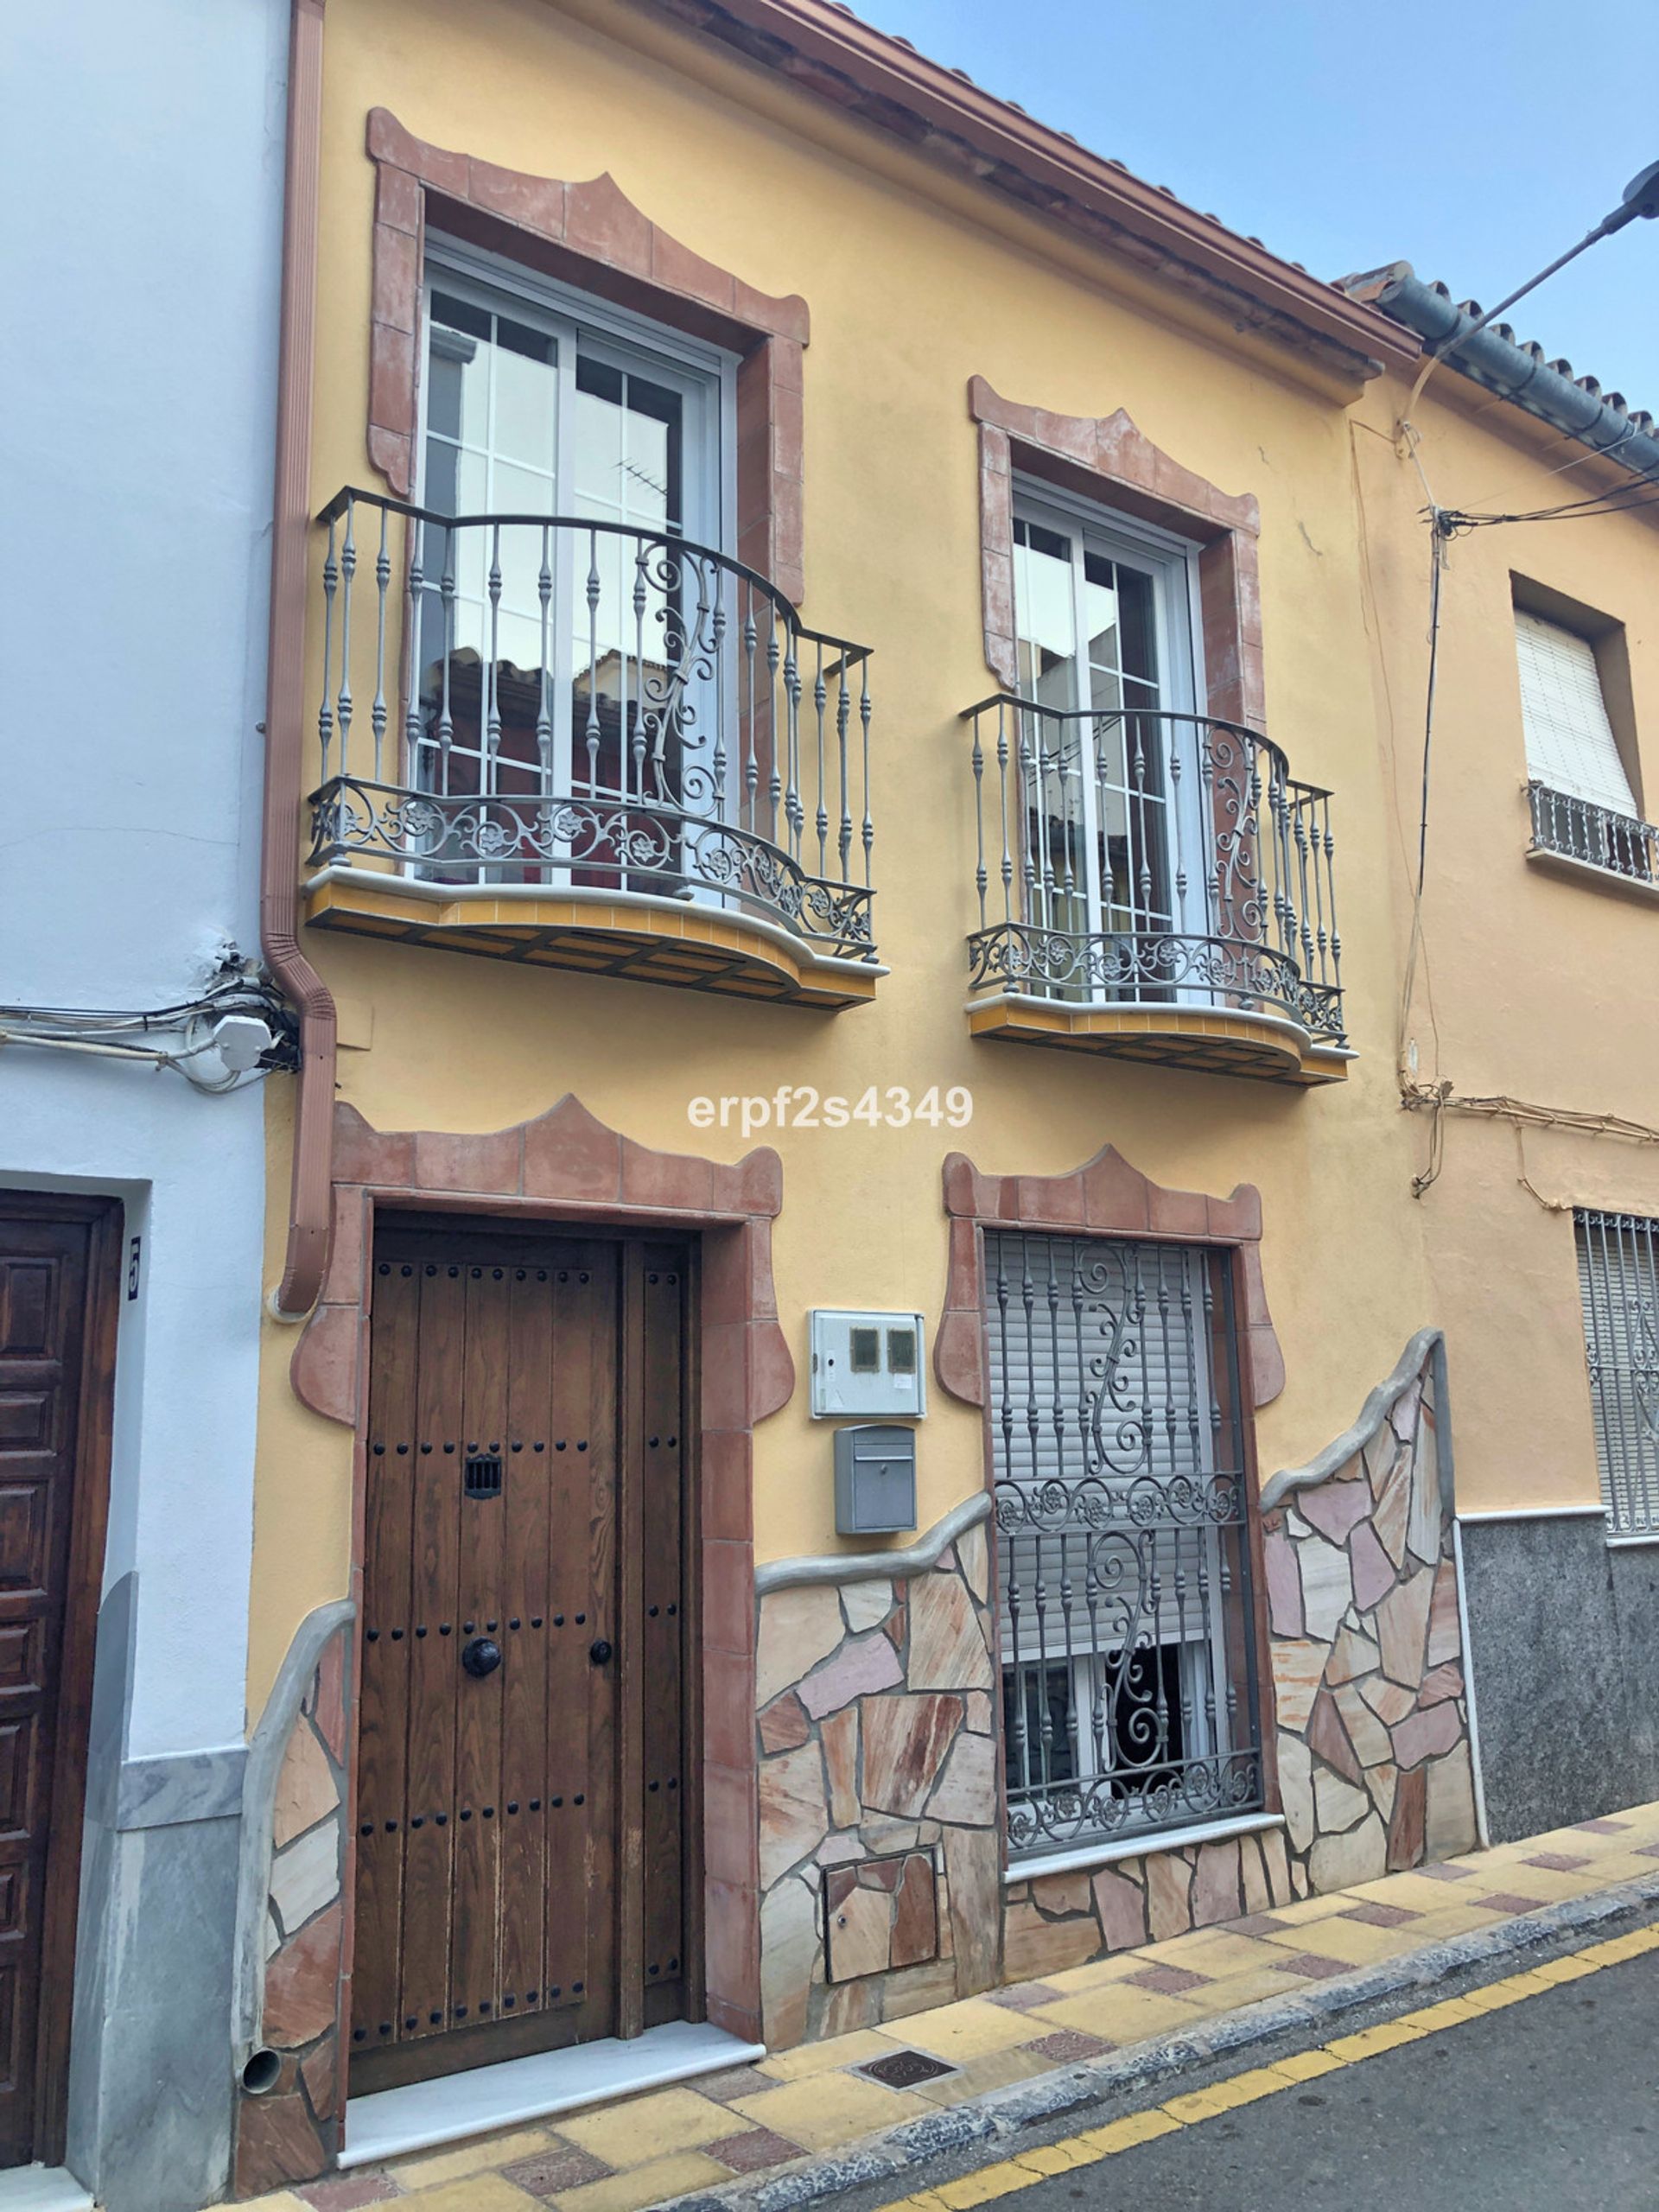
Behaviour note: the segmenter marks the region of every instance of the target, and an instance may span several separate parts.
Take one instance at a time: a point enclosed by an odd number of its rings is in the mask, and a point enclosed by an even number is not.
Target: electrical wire
[[[1407,1059],[1411,1007],[1419,962],[1424,959],[1423,906],[1426,891],[1428,819],[1441,616],[1442,584],[1449,536],[1441,524],[1442,511],[1434,499],[1419,451],[1421,438],[1412,425],[1402,423],[1399,432],[1423,487],[1431,527],[1431,569],[1427,637],[1428,654],[1426,680],[1419,813],[1417,862],[1413,889],[1411,927],[1402,989],[1397,1042],[1398,1072],[1403,1086],[1408,1079]],[[1438,1061],[1438,1027],[1433,1028]]]
[[[176,1071],[204,1094],[222,1095],[261,1080],[274,1069],[294,1063],[293,1018],[277,991],[257,968],[232,954],[199,997],[157,1008],[120,1010],[0,1005],[0,1044],[90,1054]],[[228,1016],[245,1014],[266,1025],[273,1042],[254,1067],[210,1076],[196,1065],[215,1051],[219,1027]],[[181,1033],[181,1042],[149,1044],[137,1040]],[[191,1041],[202,1025],[210,1025],[207,1034]]]
[[[1436,366],[1592,245],[1641,216],[1659,214],[1654,192],[1659,163],[1631,181],[1618,208],[1544,270],[1428,353],[1395,427],[1393,443],[1396,454],[1413,461],[1422,486],[1432,545],[1427,667],[1426,683],[1417,863],[1409,939],[1401,997],[1398,1053],[1402,1105],[1432,1114],[1428,1162],[1412,1179],[1412,1194],[1420,1200],[1438,1179],[1444,1166],[1444,1118],[1447,1110],[1505,1116],[1516,1123],[1518,1145],[1522,1126],[1567,1128],[1659,1144],[1659,1130],[1616,1116],[1548,1109],[1501,1096],[1481,1099],[1459,1099],[1449,1079],[1422,1084],[1407,1065],[1410,1009],[1418,964],[1427,965],[1423,925],[1432,760],[1443,581],[1449,543],[1453,537],[1475,529],[1620,514],[1659,503],[1659,478],[1650,472],[1633,472],[1631,483],[1527,512],[1445,510],[1434,498],[1421,457],[1421,437],[1410,416]],[[1586,448],[1584,458],[1616,454],[1637,431],[1632,422],[1608,448]],[[1526,1177],[1522,1153],[1518,1179],[1544,1204]],[[1567,461],[1549,473],[1556,475],[1575,463]],[[1435,1029],[1436,1067],[1439,1064],[1439,1037]]]
[[[1587,495],[1583,499],[1529,511],[1507,512],[1449,510],[1447,518],[1456,531],[1505,524],[1590,517],[1594,514],[1623,512],[1654,504],[1659,494],[1659,476],[1648,471],[1633,476],[1630,483]]]
[[[1428,1109],[1507,1120],[1521,1126],[1612,1137],[1641,1145],[1659,1145],[1659,1127],[1608,1112],[1543,1105],[1506,1094],[1465,1096],[1456,1093],[1450,1084],[1408,1086],[1402,1097],[1407,1109]]]
[[[1398,720],[1371,555],[1371,535],[1357,433],[1363,429],[1386,442],[1390,442],[1368,424],[1351,423],[1351,476],[1360,526],[1359,546],[1362,582],[1362,614],[1370,634],[1382,696],[1390,759],[1397,751]],[[1417,951],[1423,976],[1427,1017],[1438,1067],[1439,1036],[1432,968],[1427,943],[1419,935]],[[1389,777],[1391,800],[1390,811],[1402,874],[1410,882],[1411,864],[1396,774]],[[1402,1081],[1406,1077],[1407,1031],[1410,982],[1402,998],[1396,1040],[1396,1061]]]

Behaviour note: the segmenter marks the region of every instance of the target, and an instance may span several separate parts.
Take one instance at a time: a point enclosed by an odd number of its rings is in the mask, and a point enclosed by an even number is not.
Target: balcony
[[[880,976],[872,928],[869,653],[808,628],[766,580],[724,555],[676,537],[607,522],[522,513],[453,517],[349,488],[322,512],[321,782],[310,799],[312,840],[305,914],[310,925],[543,965],[833,1009],[868,1001]]]
[[[1555,873],[1599,880],[1604,887],[1648,898],[1659,897],[1659,830],[1641,820],[1535,781],[1528,785],[1532,833],[1527,859]]]
[[[1329,792],[1291,779],[1284,753],[1267,738],[1238,725],[1191,715],[1136,709],[1066,711],[1000,693],[968,711],[976,803],[978,928],[969,939],[971,1033],[1304,1086],[1344,1079],[1351,1054],[1343,1026]]]

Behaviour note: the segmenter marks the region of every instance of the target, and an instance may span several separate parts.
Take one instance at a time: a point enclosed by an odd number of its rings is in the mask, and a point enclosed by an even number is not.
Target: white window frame
[[[1202,716],[1206,690],[1202,650],[1202,614],[1198,565],[1199,544],[1031,477],[1016,474],[1013,484],[1013,518],[1065,535],[1073,542],[1073,708],[1087,706],[1079,691],[1087,677],[1083,553],[1092,550],[1152,578],[1160,708],[1169,712]],[[1170,833],[1166,857],[1173,935],[1205,936],[1211,932],[1209,842],[1203,819],[1203,779],[1198,771],[1202,728],[1197,721],[1171,726],[1188,733],[1179,792],[1169,792],[1166,771],[1164,817]],[[1083,776],[1084,847],[1090,876],[1088,909],[1094,928],[1104,930],[1108,912],[1098,874],[1098,847],[1094,777]],[[1177,851],[1203,857],[1178,872]],[[1202,999],[1207,995],[1187,988],[1175,991],[1176,1000]],[[1020,636],[1017,590],[1014,620],[1017,640]],[[1177,885],[1179,872],[1186,876],[1185,891]]]
[[[736,354],[683,334],[493,253],[438,232],[425,239],[417,358],[415,505],[425,505],[431,296],[440,290],[485,311],[511,314],[547,334],[558,348],[553,476],[559,513],[569,515],[574,508],[574,382],[578,358],[588,357],[645,377],[678,392],[686,410],[682,419],[683,521],[674,534],[729,556],[736,538]],[[550,630],[560,663],[552,683],[552,788],[569,791],[576,766],[571,687],[562,669],[575,627],[574,564],[558,563]],[[698,721],[705,747],[713,748],[717,719],[734,719],[736,707],[716,673],[708,687],[715,702]],[[729,902],[718,890],[692,890],[686,894],[721,906]],[[556,858],[543,887],[556,888],[563,875]],[[735,797],[736,749],[728,746],[734,788],[725,795],[728,804]],[[404,780],[414,784],[416,764],[405,760]],[[406,863],[407,872],[420,874],[421,862]]]
[[[504,296],[544,323],[570,325],[580,341],[582,335],[620,347],[635,358],[628,364],[665,382],[695,379],[702,391],[717,393],[712,421],[701,426],[703,466],[694,494],[688,477],[687,508],[706,519],[707,536],[688,529],[686,535],[718,550],[734,555],[736,524],[736,353],[618,306],[491,251],[435,232],[427,233],[422,281],[422,326],[416,440],[417,483],[423,487],[426,424],[425,336],[427,309],[435,275],[442,275],[441,287],[483,306],[499,305]],[[560,453],[560,480],[569,481],[567,457]]]

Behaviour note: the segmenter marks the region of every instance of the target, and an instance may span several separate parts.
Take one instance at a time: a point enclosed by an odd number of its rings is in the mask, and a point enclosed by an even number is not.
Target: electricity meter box
[[[810,1412],[814,1417],[870,1416],[917,1418],[925,1414],[924,1318],[918,1313],[814,1309],[810,1315],[811,1366]]]
[[[840,1427],[834,1433],[836,1522],[838,1535],[853,1535],[897,1533],[913,1529],[916,1518],[916,1477],[915,1431],[893,1424],[861,1424]]]

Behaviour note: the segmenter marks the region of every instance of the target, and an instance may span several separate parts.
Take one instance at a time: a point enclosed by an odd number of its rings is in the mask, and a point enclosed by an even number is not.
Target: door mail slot
[[[834,1437],[836,1530],[843,1535],[893,1533],[913,1529],[916,1521],[915,1432],[895,1425],[862,1424],[836,1428]]]

